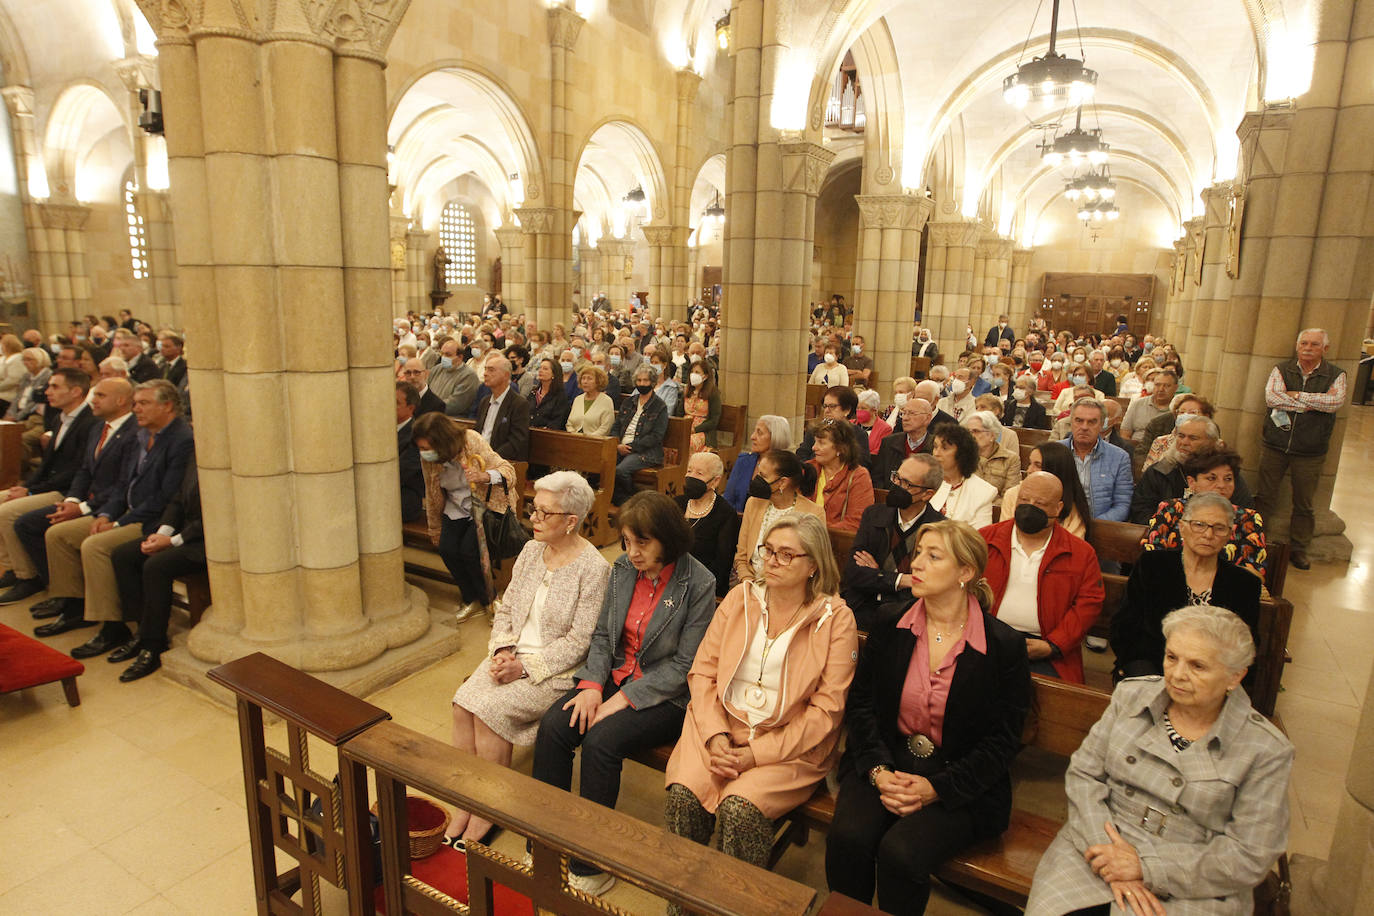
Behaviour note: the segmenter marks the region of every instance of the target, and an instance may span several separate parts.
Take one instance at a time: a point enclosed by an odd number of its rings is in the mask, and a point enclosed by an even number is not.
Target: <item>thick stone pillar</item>
[[[30,287],[33,293],[32,317],[38,326],[49,332],[59,331],[59,318],[49,313],[37,280],[45,268],[46,239],[38,206],[41,200],[35,199],[31,171],[44,169],[35,131],[34,116],[34,92],[29,86],[11,85],[0,89],[9,117],[13,146],[19,195],[22,203]],[[41,183],[44,196],[48,185],[44,179]]]
[[[597,248],[583,243],[578,248],[578,260],[580,267],[580,279],[582,294],[582,302],[589,307],[599,291],[604,291],[604,286],[601,280],[601,257]]]
[[[1246,169],[1246,216],[1217,386],[1218,418],[1245,458],[1247,470],[1257,468],[1261,423],[1266,412],[1263,385],[1275,363],[1292,357],[1297,333],[1310,326],[1327,329],[1332,343],[1327,358],[1347,371],[1351,391],[1374,283],[1369,267],[1374,257],[1374,209],[1367,144],[1360,142],[1374,107],[1374,88],[1369,79],[1368,62],[1374,50],[1374,0],[1331,0],[1319,8],[1313,84],[1292,110],[1248,115],[1239,130]],[[1348,558],[1351,544],[1341,535],[1345,523],[1330,511],[1331,492],[1338,469],[1348,410],[1340,411],[1315,499],[1317,536],[1308,552],[1315,559]],[[1265,525],[1276,540],[1285,540],[1288,518],[1287,504],[1282,503]]]
[[[46,201],[37,206],[40,223],[37,257],[38,272],[34,282],[40,297],[47,304],[46,313],[48,321],[63,325],[90,312],[91,286],[86,264],[84,229],[91,209],[71,199],[66,201]]]
[[[932,202],[922,195],[855,195],[861,217],[855,278],[855,330],[866,339],[880,385],[885,390],[893,379],[907,375],[910,367],[910,344],[915,295],[920,268],[919,259],[921,231],[932,210]]]
[[[409,219],[402,213],[392,210],[389,220],[389,261],[391,284],[392,313],[394,317],[403,317],[409,306],[408,277],[408,257],[406,236],[409,230]]]
[[[1205,209],[1203,220],[1204,243],[1202,254],[1202,277],[1198,288],[1188,352],[1184,353],[1185,377],[1190,387],[1199,392],[1214,392],[1222,358],[1222,348],[1228,319],[1232,281],[1226,272],[1227,227],[1229,223],[1233,186],[1229,182],[1213,185],[1202,192]]]
[[[535,256],[531,259],[528,239],[525,251],[527,272],[536,275],[536,293],[526,305],[527,312],[534,314],[539,328],[551,328],[554,323],[566,319],[572,309],[572,230],[576,220],[573,195],[576,161],[569,130],[569,74],[572,55],[584,20],[568,5],[558,4],[547,9],[547,28],[550,45],[550,110],[549,177],[546,202],[526,201],[526,209],[517,212],[530,215],[536,222]],[[527,219],[521,215],[522,229]]]
[[[560,216],[564,212],[554,208],[525,208],[514,211],[520,222],[520,229],[524,234],[522,261],[525,296],[525,313],[534,318],[539,329],[551,329],[554,323],[564,321],[572,310],[571,283],[568,277],[571,256],[570,225],[566,234],[556,228],[568,221]]]
[[[1185,231],[1184,244],[1185,268],[1181,291],[1179,295],[1180,313],[1179,321],[1175,329],[1175,337],[1168,338],[1184,359],[1185,367],[1196,364],[1197,360],[1192,356],[1194,339],[1198,336],[1197,326],[1198,318],[1196,308],[1198,295],[1200,290],[1203,252],[1202,247],[1205,241],[1205,222],[1201,217],[1186,221],[1183,225]]]
[[[598,250],[601,256],[600,271],[601,286],[605,291],[613,309],[628,309],[630,292],[630,272],[627,268],[627,259],[632,257],[635,248],[634,241],[604,237],[598,241]]]
[[[197,453],[214,605],[189,639],[189,653],[202,663],[218,663],[261,650],[308,671],[353,669],[424,635],[430,621],[425,593],[405,583],[401,552],[389,326],[390,297],[383,54],[406,2],[363,23],[336,14],[309,20],[304,9],[282,5],[261,29],[249,29],[228,6],[165,17],[159,4],[140,2],[158,34],[181,280],[186,288],[188,334],[198,342],[195,368]],[[308,324],[316,329],[311,348],[290,347],[293,329]]]
[[[1013,242],[994,235],[980,239],[975,270],[978,260],[983,263],[981,290],[981,301],[977,308],[979,321],[973,322],[974,331],[981,342],[989,327],[996,324],[999,315],[1008,313],[1008,300]]]
[[[1171,341],[1178,340],[1180,323],[1187,319],[1183,316],[1182,294],[1187,281],[1187,251],[1186,238],[1181,238],[1174,241],[1173,246],[1174,253],[1170,262],[1170,280],[1168,288],[1168,299],[1164,311],[1155,315],[1150,331]]]
[[[687,299],[676,276],[681,272],[677,266],[684,258],[678,258],[679,249],[685,248],[686,229],[670,226],[642,226],[641,231],[648,243],[650,259],[648,275],[651,310],[658,314],[675,318],[684,314]]]
[[[507,225],[494,230],[499,245],[502,264],[502,281],[500,293],[511,314],[516,315],[521,314],[526,306],[524,252],[524,233],[518,226]]]
[[[1024,335],[1029,325],[1029,319],[1032,313],[1031,305],[1030,268],[1034,249],[1013,249],[1011,256],[1011,273],[1008,297],[1008,313],[1011,325],[1019,334]]]
[[[971,306],[967,324],[973,328],[975,334],[981,339],[985,329],[984,325],[987,309],[985,284],[987,277],[987,263],[990,252],[987,244],[989,240],[981,234],[974,251],[971,294]]]
[[[405,273],[406,295],[406,308],[421,314],[428,314],[433,309],[428,290],[430,279],[429,261],[426,255],[430,233],[417,229],[409,229],[405,235],[406,249],[406,266]]]
[[[691,245],[686,250],[686,265],[685,274],[688,299],[700,297],[702,288],[700,262],[700,248],[696,245]]]
[[[689,281],[689,255],[687,241],[691,231],[691,194],[695,178],[692,139],[693,115],[701,77],[688,67],[676,72],[677,115],[673,189],[672,223],[674,227],[670,244],[665,250],[669,278],[663,289],[664,297],[659,304],[674,309],[685,309],[688,303],[697,296],[694,283]]]
[[[947,363],[964,350],[966,331],[971,319],[975,255],[981,229],[977,221],[961,220],[948,222],[933,222],[929,224],[927,250],[927,275],[924,300],[923,326],[930,328],[942,354],[948,354]]]

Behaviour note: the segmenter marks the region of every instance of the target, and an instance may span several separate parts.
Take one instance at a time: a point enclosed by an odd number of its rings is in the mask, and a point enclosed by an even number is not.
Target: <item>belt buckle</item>
[[[1140,826],[1148,832],[1162,837],[1165,829],[1165,823],[1168,817],[1168,813],[1147,805],[1145,812],[1140,819]]]
[[[908,749],[913,756],[919,759],[924,759],[929,757],[935,752],[935,746],[932,740],[928,737],[922,734],[917,733],[906,737],[906,741]]]

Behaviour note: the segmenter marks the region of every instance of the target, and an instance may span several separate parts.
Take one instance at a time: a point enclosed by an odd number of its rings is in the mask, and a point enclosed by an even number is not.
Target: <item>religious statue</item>
[[[444,293],[448,292],[446,268],[450,261],[442,245],[436,249],[433,261],[433,291],[437,293]]]
[[[491,291],[496,294],[500,294],[503,290],[502,284],[503,276],[503,265],[501,256],[497,256],[494,261],[491,268],[490,287]]]

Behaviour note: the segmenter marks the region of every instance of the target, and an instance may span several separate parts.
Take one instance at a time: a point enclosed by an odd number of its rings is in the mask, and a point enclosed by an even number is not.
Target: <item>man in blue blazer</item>
[[[94,519],[82,532],[80,523],[69,522],[50,528],[46,536],[51,594],[64,600],[57,620],[35,631],[37,635],[51,635],[97,622],[104,624],[95,637],[72,652],[75,658],[94,657],[128,642],[131,636],[123,620],[110,554],[116,546],[143,537],[142,524],[156,520],[178,491],[188,463],[193,460],[194,444],[191,429],[181,416],[182,399],[176,386],[163,378],[140,384],[135,391],[133,412],[139,427],[135,446],[126,453],[118,485],[94,511]]]

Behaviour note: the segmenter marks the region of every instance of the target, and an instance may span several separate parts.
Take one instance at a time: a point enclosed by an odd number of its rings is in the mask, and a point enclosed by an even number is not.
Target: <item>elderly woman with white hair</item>
[[[857,422],[867,433],[866,444],[870,455],[876,455],[884,437],[892,434],[893,428],[882,418],[880,396],[876,390],[869,388],[858,393],[858,406],[855,418]]]
[[[1241,683],[1256,653],[1249,626],[1232,612],[1207,604],[1173,610],[1161,623],[1165,641],[1163,676],[1132,678],[1118,684],[1109,707],[1071,758],[1066,778],[1069,818],[1038,864],[1025,913],[1029,916],[1122,912],[1145,916],[1252,913],[1252,893],[1286,847],[1289,827],[1288,784],[1295,750],[1281,732],[1253,709]]]
[[[737,512],[742,512],[749,497],[749,487],[756,470],[759,457],[771,449],[792,450],[794,444],[788,419],[775,415],[763,415],[758,420],[750,436],[749,450],[738,455],[731,469],[723,494],[725,501]]]
[[[692,530],[693,541],[690,553],[716,576],[716,596],[721,599],[727,594],[740,523],[740,515],[718,494],[717,489],[724,474],[724,465],[719,455],[708,450],[691,454],[687,462],[683,490],[676,500]]]
[[[593,490],[579,474],[562,470],[537,479],[530,514],[534,535],[515,560],[511,580],[495,610],[487,656],[457,690],[452,700],[453,744],[460,749],[509,767],[514,744],[533,745],[541,717],[553,702],[574,686],[573,673],[585,659],[610,575],[610,565],[597,548],[578,533],[595,500]],[[469,839],[484,840],[493,829],[491,822],[460,810],[447,827],[445,842],[458,848]]]
[[[964,418],[961,424],[971,432],[979,448],[978,476],[996,488],[999,500],[1009,487],[1017,485],[1021,482],[1021,466],[1019,448],[1010,448],[1002,442],[1003,426],[991,411],[975,411]]]

